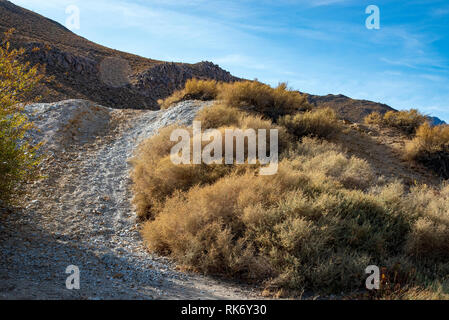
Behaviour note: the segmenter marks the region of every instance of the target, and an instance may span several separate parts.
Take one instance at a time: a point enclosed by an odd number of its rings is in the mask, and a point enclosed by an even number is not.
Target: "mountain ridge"
[[[42,102],[54,102],[69,99],[81,99],[90,100],[109,107],[118,108],[147,109],[158,109],[157,100],[170,94],[176,89],[181,88],[188,79],[195,77],[230,82],[238,79],[215,64],[205,61],[194,64],[167,62],[145,58],[99,45],[75,34],[60,24],[31,11],[17,6],[7,0],[0,0],[0,33],[11,29],[15,30],[11,39],[12,47],[22,47],[26,49],[24,59],[34,64],[46,65],[46,73],[55,78],[37,92],[43,96]]]

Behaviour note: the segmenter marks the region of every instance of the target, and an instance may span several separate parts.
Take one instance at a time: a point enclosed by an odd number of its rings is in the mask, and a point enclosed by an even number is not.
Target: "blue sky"
[[[358,0],[219,0],[193,0],[189,1],[159,0],[12,0],[16,4],[32,10],[64,24],[68,16],[66,9],[70,4],[80,8],[80,29],[74,32],[93,41],[109,47],[160,60],[188,62],[213,61],[237,76],[259,80],[274,85],[281,81],[287,81],[292,88],[314,94],[340,93],[355,98],[371,100],[388,104],[397,109],[419,108],[424,113],[437,116],[449,123],[449,0],[370,1]],[[377,5],[380,10],[380,30],[370,30],[365,27],[365,21],[369,15],[364,12],[368,5]]]

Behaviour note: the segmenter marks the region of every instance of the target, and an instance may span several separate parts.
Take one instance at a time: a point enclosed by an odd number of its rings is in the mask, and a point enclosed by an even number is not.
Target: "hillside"
[[[6,0],[0,0],[0,33],[13,28],[15,32],[12,40],[13,46],[26,48],[26,59],[34,64],[38,63],[46,65],[47,74],[56,78],[51,82],[37,93],[43,94],[43,102],[53,102],[66,99],[87,99],[114,108],[157,109],[157,100],[168,95],[174,90],[182,86],[186,80],[193,77],[217,79],[223,81],[231,81],[237,79],[228,72],[209,62],[202,62],[195,64],[172,63],[148,59],[108,48],[94,43],[75,34],[60,24],[33,12],[17,6]]]
[[[336,111],[342,119],[348,120],[352,122],[362,122],[364,117],[373,112],[378,112],[382,114],[395,109],[385,104],[378,103],[366,100],[361,100],[353,99],[343,95],[336,95],[330,94],[325,96],[307,95],[309,103],[318,107],[330,107]]]

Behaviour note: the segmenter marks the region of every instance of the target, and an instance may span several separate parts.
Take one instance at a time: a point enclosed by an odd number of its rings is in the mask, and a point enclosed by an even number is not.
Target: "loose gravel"
[[[43,154],[47,156],[41,168],[46,178],[29,187],[30,193],[23,202],[22,209],[11,212],[2,211],[0,221],[0,299],[252,299],[260,297],[258,290],[241,284],[179,271],[175,263],[166,258],[154,255],[146,251],[139,233],[131,198],[129,173],[130,165],[127,161],[142,140],[154,134],[160,128],[173,123],[190,124],[198,110],[210,104],[206,102],[190,101],[182,102],[167,110],[155,111],[113,110],[81,100],[70,100],[52,104],[35,104],[27,107],[27,111],[37,128],[30,136],[36,141],[47,140]],[[68,265],[78,266],[80,270],[80,290],[67,290],[65,283],[68,276],[65,272]]]

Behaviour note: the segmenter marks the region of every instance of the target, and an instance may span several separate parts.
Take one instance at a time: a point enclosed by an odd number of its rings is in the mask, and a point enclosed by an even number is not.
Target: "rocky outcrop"
[[[31,42],[26,45],[26,55],[27,59],[34,64],[37,63],[51,67],[53,69],[63,69],[60,71],[67,71],[76,72],[82,74],[95,74],[98,69],[98,63],[93,59],[75,55],[69,52],[63,51],[58,48],[43,44],[44,43]]]
[[[132,61],[116,56],[104,56],[89,52],[84,55],[66,51],[56,46],[37,42],[30,42],[25,45],[26,52],[24,59],[32,64],[45,65],[47,74],[53,76],[54,80],[47,85],[54,95],[43,94],[43,102],[52,102],[56,99],[68,99],[73,98],[90,100],[103,105],[115,108],[158,109],[157,100],[169,96],[174,90],[182,88],[187,80],[192,78],[209,79],[229,82],[239,79],[211,62],[201,62],[196,64],[168,63],[156,63],[140,71],[132,70]]]
[[[73,33],[62,25],[38,14],[15,5],[8,1],[0,0],[0,33],[10,29],[16,29],[10,43],[17,48],[22,47],[26,49],[24,59],[34,65],[38,64],[45,65],[46,73],[55,79],[35,89],[35,96],[42,96],[42,102],[48,103],[70,99],[81,99],[93,101],[101,105],[114,108],[158,109],[157,100],[169,95],[176,89],[181,88],[189,78],[207,78],[225,81],[232,81],[236,79],[226,71],[210,62],[203,62],[195,64],[171,63],[150,59],[108,48],[92,42]]]
[[[239,79],[219,67],[211,62],[204,61],[193,65],[169,63],[164,63],[156,65],[134,76],[134,83],[137,89],[142,95],[147,96],[153,95],[157,99],[165,97],[171,94],[174,90],[182,88],[187,80],[193,78],[208,79],[212,79],[220,81],[231,82]]]
[[[169,96],[174,90],[182,88],[187,80],[192,78],[211,79],[228,82],[239,80],[228,72],[211,62],[201,62],[196,64],[168,63],[157,63],[140,71],[135,71],[131,66],[132,61],[116,56],[104,56],[89,52],[83,55],[67,51],[53,45],[36,42],[30,42],[25,45],[26,50],[25,59],[33,64],[45,65],[48,74],[55,78],[49,85],[55,96],[50,97],[44,93],[44,102],[53,102],[54,98],[61,99],[77,98],[90,100],[114,108],[158,109],[157,100]]]

